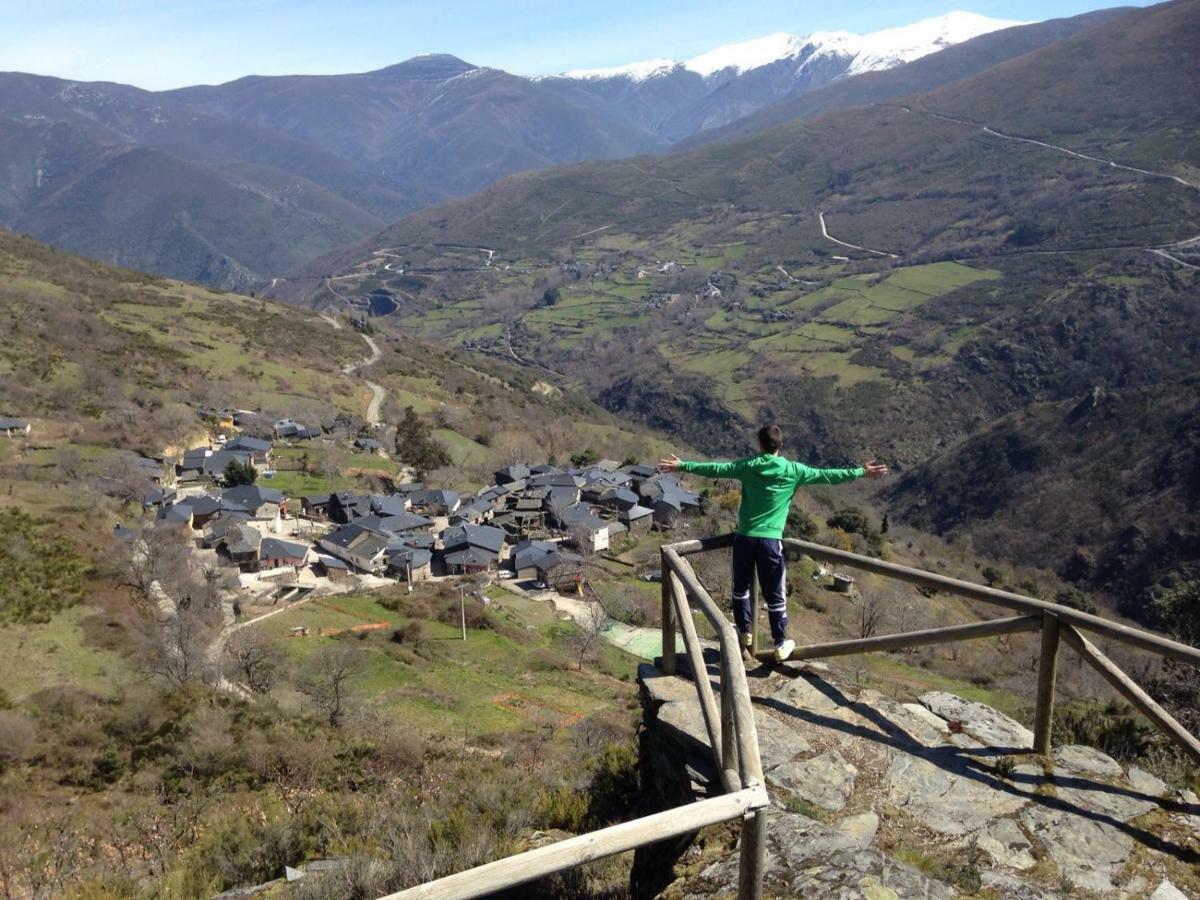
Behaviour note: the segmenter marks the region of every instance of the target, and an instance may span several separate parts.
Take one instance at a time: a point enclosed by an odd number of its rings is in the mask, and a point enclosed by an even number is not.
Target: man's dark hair
[[[781,429],[777,425],[771,424],[760,428],[757,435],[760,447],[765,453],[776,453],[781,449],[783,441]]]

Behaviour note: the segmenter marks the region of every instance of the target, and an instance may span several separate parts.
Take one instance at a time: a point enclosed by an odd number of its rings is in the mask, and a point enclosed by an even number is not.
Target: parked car
[[[516,573],[511,570],[502,569],[498,571],[498,578],[502,580],[508,580],[512,579],[516,577]]]
[[[547,588],[547,584],[542,581],[539,580],[532,582],[532,588],[539,590],[544,590]]]

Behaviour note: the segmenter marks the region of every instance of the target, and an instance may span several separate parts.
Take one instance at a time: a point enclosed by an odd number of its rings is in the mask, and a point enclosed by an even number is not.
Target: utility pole
[[[460,584],[460,612],[461,618],[462,640],[465,642],[467,638],[467,634],[465,620],[465,586]]]

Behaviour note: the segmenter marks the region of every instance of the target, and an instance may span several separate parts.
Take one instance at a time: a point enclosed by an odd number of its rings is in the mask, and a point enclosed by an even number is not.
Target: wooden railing
[[[1033,751],[1042,755],[1050,752],[1059,645],[1064,641],[1132,705],[1200,765],[1200,742],[1090,641],[1082,632],[1097,634],[1164,657],[1200,666],[1200,649],[1065,606],[805,541],[785,539],[783,543],[791,556],[805,554],[817,560],[855,569],[1015,611],[1021,615],[968,624],[796,647],[789,659],[802,660],[897,649],[1032,631],[1041,631]],[[664,548],[664,561],[731,546],[732,534],[677,543]],[[758,605],[751,594],[755,612],[753,654],[763,662],[774,661],[770,652],[758,651]],[[669,666],[666,646],[674,642],[664,599],[664,667]]]
[[[463,900],[490,895],[599,859],[693,832],[710,825],[742,819],[738,900],[761,900],[763,885],[763,865],[769,798],[765,789],[756,728],[740,645],[733,627],[697,579],[690,565],[670,547],[663,547],[663,671],[673,675],[676,668],[675,620],[679,622],[691,665],[711,749],[724,794],[548,845],[388,895],[384,900]],[[720,653],[720,706],[719,711],[703,657],[688,597],[695,599],[717,636]]]
[[[521,853],[390,895],[385,900],[460,900],[486,896],[609,856],[683,835],[710,825],[742,819],[738,900],[761,900],[768,799],[765,788],[753,710],[738,636],[725,614],[701,583],[686,557],[732,546],[732,534],[676,543],[662,546],[662,671],[676,674],[676,629],[682,636],[716,768],[725,794]],[[798,647],[789,657],[792,661],[896,649],[1040,630],[1041,634],[1033,752],[1046,755],[1050,750],[1058,651],[1063,640],[1115,687],[1127,700],[1199,764],[1200,743],[1083,635],[1086,630],[1162,656],[1200,666],[1199,649],[1147,632],[1060,605],[804,541],[784,539],[790,552],[1016,611],[1019,615],[968,624]],[[715,697],[693,616],[693,600],[708,621],[719,643],[719,698]],[[771,652],[758,650],[758,606],[752,589],[751,601],[755,610],[753,656],[765,662],[774,661]]]

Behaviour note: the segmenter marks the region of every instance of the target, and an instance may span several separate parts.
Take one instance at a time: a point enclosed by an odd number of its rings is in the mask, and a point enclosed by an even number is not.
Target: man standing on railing
[[[742,484],[742,496],[732,552],[732,602],[735,622],[745,648],[752,643],[753,613],[750,604],[750,590],[755,571],[767,606],[777,661],[789,658],[795,644],[789,637],[786,598],[786,562],[781,541],[792,497],[798,486],[808,484],[837,484],[863,477],[878,478],[888,474],[888,466],[871,461],[860,467],[818,469],[781,457],[782,433],[777,425],[768,425],[757,431],[761,454],[729,462],[698,462],[684,461],[673,455],[660,460],[659,469],[664,472],[678,471],[718,479],[736,479]]]

